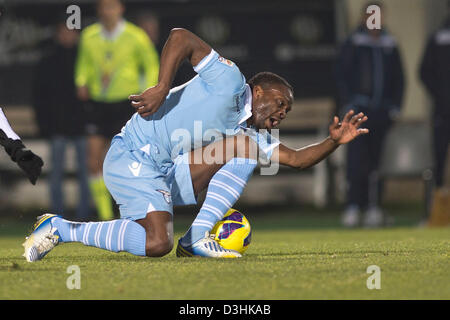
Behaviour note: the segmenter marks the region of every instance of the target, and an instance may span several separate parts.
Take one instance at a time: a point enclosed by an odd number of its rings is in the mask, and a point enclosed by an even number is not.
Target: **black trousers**
[[[369,110],[361,109],[354,112],[363,112],[368,116],[368,120],[361,126],[370,129],[369,134],[360,136],[347,145],[347,171],[346,175],[347,181],[347,205],[357,205],[362,209],[366,208],[370,205],[379,205],[381,199],[382,189],[382,183],[377,174],[379,167],[386,135],[391,127],[391,121],[386,110]]]
[[[441,188],[444,182],[445,168],[446,161],[448,148],[450,141],[450,115],[446,115],[434,113],[433,118],[433,141],[434,175],[435,185]]]
[[[129,104],[131,103],[127,100],[111,103],[90,101],[85,104],[86,116],[86,123],[85,130],[87,135],[100,135],[108,139],[112,139],[114,135],[119,134],[122,128],[135,112],[135,109]]]

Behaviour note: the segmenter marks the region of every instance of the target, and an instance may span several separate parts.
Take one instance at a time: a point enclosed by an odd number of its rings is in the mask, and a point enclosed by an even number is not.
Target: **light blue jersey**
[[[251,91],[238,67],[232,62],[221,57],[213,50],[210,54],[203,59],[194,69],[199,74],[188,82],[171,90],[165,101],[155,114],[144,118],[137,113],[128,121],[120,134],[131,149],[136,150],[148,145],[149,149],[154,149],[155,157],[160,164],[173,161],[178,155],[209,144],[222,134],[233,135],[247,127],[245,122],[251,115]],[[267,150],[267,146],[277,142],[272,137],[254,132],[255,139],[263,151]],[[186,143],[186,137],[191,138]]]
[[[155,114],[144,118],[136,112],[122,129],[121,133],[115,136],[104,162],[104,177],[106,185],[119,206],[122,217],[136,220],[144,217],[149,211],[165,211],[172,212],[172,205],[184,205],[196,203],[187,158],[188,152],[208,144],[227,135],[246,134],[256,142],[266,158],[270,159],[273,150],[280,142],[266,132],[260,133],[246,125],[246,120],[251,117],[251,106],[252,100],[251,91],[238,67],[232,62],[220,56],[213,50],[193,69],[199,74],[188,82],[171,90],[165,101]]]

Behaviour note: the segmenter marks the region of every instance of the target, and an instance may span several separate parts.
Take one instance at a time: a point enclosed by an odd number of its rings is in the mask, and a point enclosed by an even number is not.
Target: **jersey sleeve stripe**
[[[4,131],[8,138],[12,139],[13,140],[20,140],[20,138],[13,130],[9,124],[9,123],[1,108],[0,109],[0,129]]]
[[[210,53],[206,56],[195,66],[193,68],[196,73],[199,73],[212,59],[215,56],[216,52],[212,49]]]

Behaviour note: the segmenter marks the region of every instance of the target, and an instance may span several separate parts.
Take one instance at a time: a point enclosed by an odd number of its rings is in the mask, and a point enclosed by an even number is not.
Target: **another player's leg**
[[[196,255],[210,257],[240,257],[240,254],[230,250],[226,250],[212,240],[209,234],[214,225],[223,218],[226,213],[234,204],[239,198],[243,191],[257,164],[257,148],[255,143],[247,136],[235,136],[216,143],[218,144],[222,143],[222,150],[224,151],[222,164],[209,164],[205,162],[199,163],[194,162],[194,152],[191,153],[190,171],[195,195],[207,188],[206,198],[198,214],[190,228],[180,240],[178,244],[177,251],[177,256],[191,256]],[[231,141],[228,139],[232,139],[232,143],[226,143]],[[209,149],[213,148],[216,146],[210,146]],[[206,147],[202,149],[206,152]]]
[[[65,154],[67,142],[66,138],[62,136],[53,136],[51,139],[51,158],[52,168],[50,174],[50,190],[51,206],[51,210],[55,212],[60,212],[64,210],[63,178],[65,167]]]
[[[379,114],[378,116],[372,117],[372,125],[373,129],[369,138],[369,143],[367,144],[368,152],[367,164],[368,166],[368,181],[367,192],[368,198],[367,205],[367,209],[364,216],[364,227],[379,227],[383,225],[386,219],[385,213],[381,206],[382,193],[383,189],[383,180],[380,179],[379,172],[383,147],[388,132],[390,128],[390,121],[385,114]]]
[[[85,137],[75,137],[73,140],[76,152],[77,172],[78,185],[79,189],[78,206],[76,211],[76,215],[78,219],[86,220],[89,216],[90,205],[89,204],[91,196],[90,194],[88,177],[87,158],[87,152],[86,148],[87,142]]]
[[[347,192],[347,202],[345,210],[341,218],[342,225],[350,228],[359,226],[364,203],[366,202],[367,194],[368,164],[368,144],[369,142],[367,136],[362,136],[361,139],[356,139],[347,145],[346,166]]]
[[[113,218],[113,210],[111,198],[103,179],[102,171],[103,171],[102,167],[106,149],[107,149],[108,142],[106,138],[100,135],[90,135],[87,140],[88,150],[89,185],[94,202],[98,213],[98,217],[102,220],[109,220]]]
[[[364,214],[363,226],[368,227],[380,227],[383,223],[384,217],[384,213],[380,206],[381,193],[382,189],[382,183],[380,179],[378,171],[379,153],[372,151],[375,149],[382,149],[377,146],[382,144],[378,141],[379,137],[372,137],[369,147],[370,155],[367,160],[368,169],[367,198],[367,208]]]

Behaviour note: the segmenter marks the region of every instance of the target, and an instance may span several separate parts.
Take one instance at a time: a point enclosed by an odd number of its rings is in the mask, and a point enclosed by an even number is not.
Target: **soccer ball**
[[[210,234],[215,234],[215,239],[223,248],[235,250],[242,254],[246,251],[251,241],[251,227],[249,222],[245,216],[240,212],[234,209],[229,209],[222,220],[217,223],[212,230]]]

